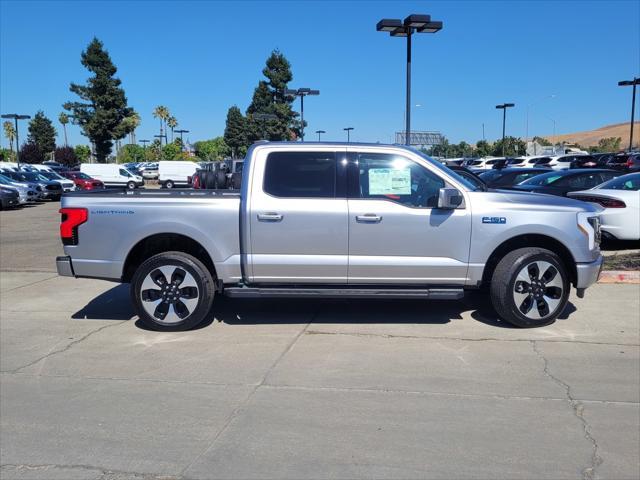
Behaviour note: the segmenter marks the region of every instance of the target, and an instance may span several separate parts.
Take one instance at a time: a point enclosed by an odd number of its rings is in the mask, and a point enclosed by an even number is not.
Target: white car
[[[483,157],[485,158],[470,159],[463,162],[462,165],[473,170],[489,170],[493,168],[496,163],[500,161],[505,160],[505,157]]]
[[[570,153],[572,154],[559,155],[551,157],[551,160],[545,165],[550,167],[555,170],[560,170],[567,169],[571,168],[571,163],[581,156],[589,155],[585,153]]]
[[[158,164],[158,179],[161,185],[165,188],[173,188],[177,186],[182,186],[187,187],[189,184],[189,180],[195,173],[198,167],[197,162],[187,161],[160,161]]]
[[[568,193],[569,197],[599,205],[604,208],[600,214],[601,228],[604,237],[621,240],[640,240],[640,173],[631,173],[613,179],[599,185],[593,189]]]

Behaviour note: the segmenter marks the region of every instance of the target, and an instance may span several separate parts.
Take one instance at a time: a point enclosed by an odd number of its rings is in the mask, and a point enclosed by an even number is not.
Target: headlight
[[[589,249],[592,250],[598,247],[599,248],[601,237],[599,217],[587,212],[581,212],[577,214],[577,219],[578,227],[587,238],[588,240]]]

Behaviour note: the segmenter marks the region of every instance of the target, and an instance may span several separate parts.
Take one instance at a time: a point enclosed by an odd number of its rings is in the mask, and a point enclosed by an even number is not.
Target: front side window
[[[121,176],[124,176],[129,177],[132,175],[125,169],[119,169],[119,172]]]
[[[334,198],[336,194],[336,160],[334,152],[274,152],[269,154],[266,160],[263,188],[264,192],[277,197],[290,198]]]
[[[445,186],[444,180],[422,166],[401,156],[390,154],[360,153],[358,157],[359,183],[359,198],[368,199],[381,199],[394,201],[410,207],[436,208],[438,203],[439,190]]]

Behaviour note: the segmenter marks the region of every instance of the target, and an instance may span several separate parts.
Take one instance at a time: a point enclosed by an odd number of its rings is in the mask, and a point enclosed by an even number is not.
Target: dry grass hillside
[[[629,122],[601,127],[595,130],[556,135],[555,140],[559,142],[576,143],[585,147],[593,146],[597,145],[600,139],[610,137],[620,137],[622,140],[621,144],[622,148],[628,147],[629,132]],[[640,141],[640,122],[634,122],[634,146],[637,146]],[[551,136],[545,137],[551,142],[555,138]]]

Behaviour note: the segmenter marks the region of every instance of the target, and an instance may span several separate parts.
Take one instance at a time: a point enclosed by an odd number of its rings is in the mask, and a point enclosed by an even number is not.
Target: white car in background
[[[578,156],[589,155],[586,153],[572,153],[570,154],[552,156],[550,161],[545,165],[550,167],[555,170],[560,170],[567,169],[571,168],[571,164]]]
[[[510,158],[507,162],[508,167],[528,168],[541,167],[545,167],[551,161],[551,157],[547,156],[521,156],[523,157]]]
[[[592,189],[568,193],[569,197],[598,205],[604,208],[600,214],[601,229],[604,237],[619,240],[640,240],[640,173],[625,174],[603,183]]]
[[[505,157],[482,157],[484,158],[470,159],[465,161],[461,164],[469,169],[476,170],[489,170],[493,168],[496,163],[500,161],[505,160]]]
[[[158,179],[161,185],[165,188],[173,188],[177,186],[188,187],[190,179],[195,173],[198,167],[197,162],[187,161],[160,161],[158,164]]]

